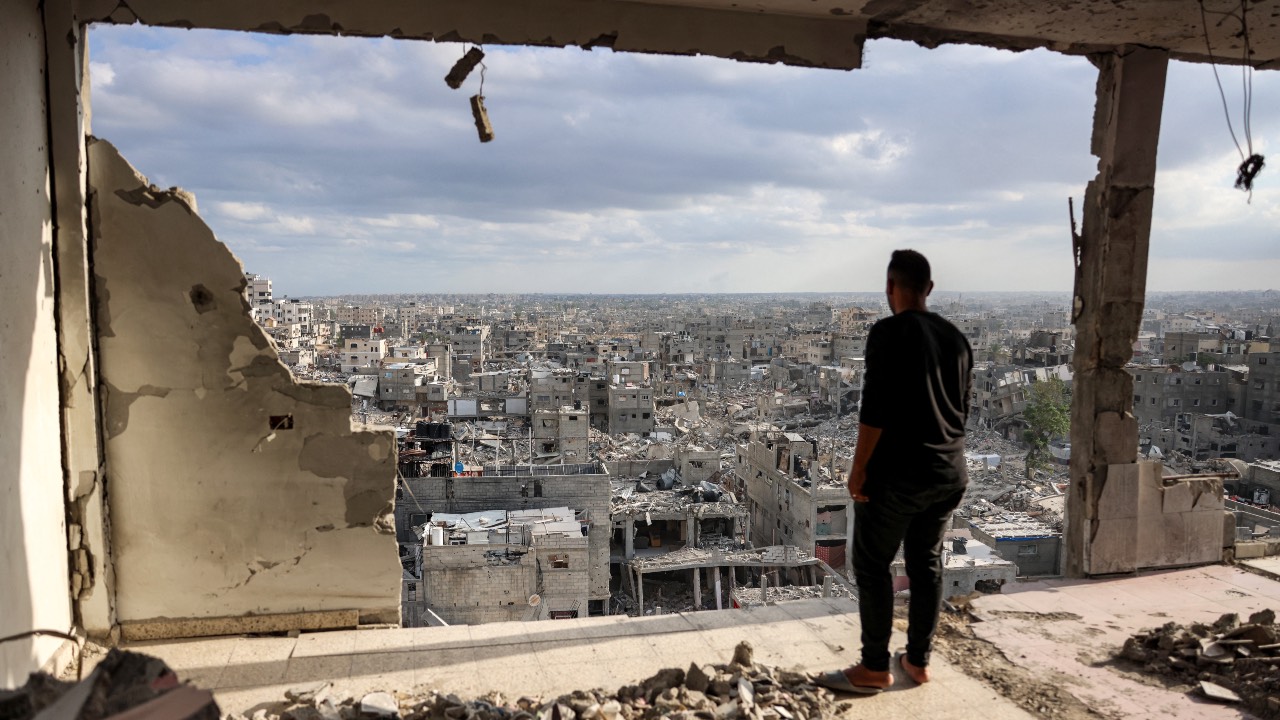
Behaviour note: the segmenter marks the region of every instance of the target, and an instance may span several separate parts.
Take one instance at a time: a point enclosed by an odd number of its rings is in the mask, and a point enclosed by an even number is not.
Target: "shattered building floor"
[[[547,698],[585,688],[615,689],[650,676],[663,668],[686,668],[692,663],[725,663],[743,638],[754,643],[757,662],[810,674],[855,662],[860,623],[852,600],[820,597],[740,610],[710,611],[642,618],[611,616],[541,623],[516,623],[407,629],[367,629],[303,634],[299,637],[233,637],[135,644],[129,648],[164,658],[183,678],[213,690],[224,712],[280,711],[286,689],[318,680],[332,681],[338,690],[355,695],[380,690],[398,692],[404,704],[434,689],[473,698],[498,689],[509,699],[527,695]],[[1230,566],[1217,565],[1099,580],[1050,580],[1012,585],[1003,594],[975,597],[965,613],[945,613],[930,685],[909,690],[902,677],[889,692],[840,704],[844,717],[970,718],[979,713],[986,718],[1246,718],[1234,706],[1217,704],[1145,676],[1115,659],[1127,636],[1171,622],[1213,621],[1225,612],[1247,614],[1280,605],[1280,582]],[[898,620],[893,647],[904,645],[903,620]]]

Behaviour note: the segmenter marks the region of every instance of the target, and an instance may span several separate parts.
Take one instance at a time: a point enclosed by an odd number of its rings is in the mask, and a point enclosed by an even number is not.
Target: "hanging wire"
[[[1245,156],[1234,130],[1224,89],[1218,72],[1216,59],[1214,57],[1209,38],[1207,18],[1207,14],[1203,0],[1200,0],[1199,4],[1202,20],[1202,24],[1207,53],[1219,92],[1230,135],[1243,161]]]
[[[482,99],[485,96],[483,91],[484,87],[485,75],[487,67],[482,61],[480,64],[480,81],[478,93]]]
[[[1248,11],[1247,0],[1240,0],[1239,16],[1234,12],[1214,12],[1224,18],[1217,23],[1218,28],[1227,17],[1238,19],[1242,28],[1238,35],[1242,40],[1242,130],[1246,145],[1242,147],[1233,126],[1225,93],[1213,54],[1208,32],[1207,11],[1203,0],[1199,0],[1206,49],[1219,91],[1229,132],[1241,158],[1241,162],[1237,169],[1235,187],[1249,193],[1249,203],[1252,199],[1253,182],[1265,165],[1265,157],[1253,151],[1251,119],[1253,91],[1252,82],[1251,50],[1247,17]]]

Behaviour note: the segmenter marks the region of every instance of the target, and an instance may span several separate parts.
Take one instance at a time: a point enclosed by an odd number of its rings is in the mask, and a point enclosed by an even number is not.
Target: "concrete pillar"
[[[624,548],[625,546],[624,556],[625,560],[629,562],[635,555],[634,540],[635,533],[634,520],[632,516],[628,516],[624,522]]]
[[[86,204],[86,160],[85,137],[89,131],[88,52],[84,29],[71,2],[44,3],[44,25],[50,37],[66,37],[67,43],[48,44],[49,147],[56,212],[54,219],[54,249],[56,254],[59,369],[61,378],[62,424],[70,537],[72,558],[72,599],[76,601],[81,625],[89,636],[104,637],[114,624],[114,566],[110,561],[102,482],[99,471],[103,463],[97,393],[98,383],[91,311]]]
[[[642,618],[644,615],[644,599],[643,574],[638,569],[636,572],[636,579],[637,595],[639,607],[639,614]]]
[[[1073,382],[1071,484],[1066,500],[1065,575],[1078,578],[1090,574],[1091,550],[1097,529],[1098,508],[1109,466],[1136,462],[1139,429],[1132,413],[1132,379],[1123,367],[1131,359],[1143,312],[1158,140],[1168,60],[1167,51],[1123,46],[1112,52],[1090,56],[1099,71],[1091,152],[1099,158],[1097,177],[1088,184],[1082,206],[1083,230],[1074,240],[1076,265],[1073,319],[1076,330]]]
[[[715,577],[714,581],[715,585],[715,595],[716,609],[719,610],[723,609],[722,586],[721,579],[722,569],[717,566],[714,570]]]
[[[697,525],[697,519],[691,516],[686,518],[686,526],[685,541],[686,547],[692,548],[697,547],[696,531]]]
[[[692,568],[693,584],[693,593],[695,610],[699,610],[702,608],[701,599],[701,577],[700,568]]]

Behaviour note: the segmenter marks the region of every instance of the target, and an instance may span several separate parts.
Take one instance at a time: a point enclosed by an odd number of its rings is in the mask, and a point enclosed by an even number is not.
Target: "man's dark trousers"
[[[879,487],[868,502],[855,503],[854,548],[854,570],[859,596],[863,666],[874,671],[888,671],[890,661],[889,647],[893,618],[893,582],[890,567],[901,543],[911,590],[907,658],[914,665],[927,667],[942,600],[943,563],[942,544],[951,516],[963,497],[965,488],[947,485],[906,492],[892,487]]]

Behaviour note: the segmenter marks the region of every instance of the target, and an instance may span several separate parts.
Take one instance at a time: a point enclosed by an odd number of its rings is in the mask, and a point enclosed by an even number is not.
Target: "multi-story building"
[[[837,467],[833,478],[829,472],[825,477],[818,466],[816,442],[794,433],[774,434],[736,447],[736,474],[745,480],[748,509],[751,518],[750,541],[756,545],[794,545],[825,561],[836,570],[851,574],[853,504],[842,476],[847,468]]]
[[[652,386],[629,383],[610,385],[608,391],[608,403],[609,411],[608,432],[615,434],[635,433],[645,435],[652,432],[656,422],[654,416],[655,405]]]
[[[542,462],[557,463],[561,462],[572,463],[586,462],[589,454],[589,411],[580,404],[576,406],[566,406],[548,410],[538,410],[531,413],[533,449],[536,457]]]
[[[271,307],[273,303],[272,281],[267,277],[252,273],[245,273],[245,279],[246,283],[245,292],[253,319],[259,321],[271,316]]]
[[[1197,413],[1214,414],[1228,411],[1239,412],[1231,402],[1230,375],[1227,371],[1185,370],[1178,366],[1131,366],[1126,368],[1132,377],[1134,398],[1133,413],[1140,423],[1158,423],[1171,424],[1179,413]]]
[[[383,323],[383,309],[379,307],[343,306],[336,309],[334,318],[341,324],[348,324],[353,325],[357,324],[368,325],[372,327],[381,327]]]
[[[385,340],[379,339],[349,339],[344,342],[339,364],[343,373],[354,373],[361,369],[377,368],[387,353],[387,344]]]
[[[490,327],[486,325],[458,326],[450,336],[449,341],[453,348],[455,356],[460,359],[465,357],[470,360],[472,372],[477,372],[481,371],[490,351]]]
[[[1245,394],[1246,403],[1244,409],[1234,411],[1250,420],[1268,423],[1280,423],[1280,352],[1252,352],[1247,359],[1249,369]]]
[[[502,466],[486,468],[476,477],[406,477],[407,492],[397,494],[395,504],[396,532],[403,564],[412,577],[415,549],[422,547],[423,539],[415,532],[442,513],[463,514],[497,510],[514,511],[572,510],[578,538],[586,541],[586,561],[575,566],[572,556],[568,568],[555,567],[550,557],[533,552],[526,556],[539,562],[529,567],[536,570],[586,568],[585,608],[579,607],[580,614],[602,614],[610,593],[611,485],[609,476],[599,464],[581,464],[539,469],[538,475],[528,474],[527,467]],[[558,600],[560,589],[551,586],[554,575],[543,575],[541,586],[518,585],[514,579],[506,587],[512,593],[494,592],[482,580],[501,567],[484,562],[453,562],[442,558],[438,569],[428,562],[423,571],[437,570],[443,574],[419,576],[413,579],[430,583],[434,577],[437,589],[464,594],[455,600],[452,594],[436,595],[441,605],[458,614],[447,622],[471,623],[531,619],[528,600],[534,591],[544,598],[550,593],[550,609],[571,610]],[[480,549],[481,541],[503,539],[486,534],[485,538],[457,538],[477,558],[485,558],[483,550],[499,550],[498,555],[508,558],[507,548],[490,545]],[[431,602],[433,588],[413,587],[419,598],[425,591],[428,605],[439,614],[436,604]],[[575,583],[567,583],[565,597],[583,599]],[[447,525],[448,544],[456,540]],[[515,593],[516,588],[532,590],[529,594]],[[522,548],[531,548],[534,543],[519,543]],[[404,600],[408,600],[409,588],[406,582]],[[507,526],[515,524],[508,513]],[[550,554],[564,552],[547,548]],[[463,612],[467,605],[477,610]],[[559,474],[542,474],[543,469]]]

